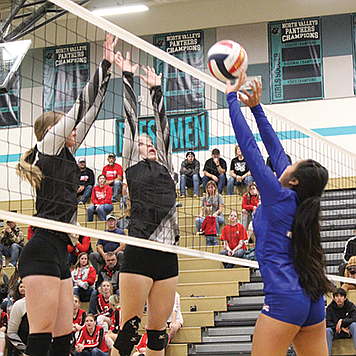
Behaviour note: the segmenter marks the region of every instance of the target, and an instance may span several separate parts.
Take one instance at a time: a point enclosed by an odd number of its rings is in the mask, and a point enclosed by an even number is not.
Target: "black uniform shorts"
[[[178,276],[178,259],[176,254],[172,253],[128,245],[126,245],[124,252],[124,258],[119,272],[137,274],[146,276],[153,279],[155,281],[163,280]]]
[[[19,273],[21,278],[32,275],[42,275],[58,277],[62,280],[72,277],[67,263],[68,255],[68,251],[67,246],[69,242],[69,238],[66,234],[50,230],[40,228],[36,228],[33,236],[24,247],[21,253],[19,261]]]

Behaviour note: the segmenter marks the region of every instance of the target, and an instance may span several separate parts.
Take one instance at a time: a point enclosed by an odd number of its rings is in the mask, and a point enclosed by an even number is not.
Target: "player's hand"
[[[103,58],[107,60],[111,63],[113,63],[115,59],[115,54],[114,50],[118,40],[117,36],[114,41],[113,36],[112,34],[107,34],[106,39],[106,40],[104,43],[104,49]]]
[[[235,81],[235,82],[233,85],[229,79],[226,83],[226,94],[230,93],[231,92],[238,92],[243,84],[246,82],[247,77],[245,68],[242,68],[240,71],[239,76]]]
[[[140,77],[150,88],[161,85],[161,81],[162,73],[158,75],[155,72],[154,68],[150,68],[149,66],[142,66],[142,69],[145,71],[146,75],[147,76],[141,75],[140,76]]]
[[[134,74],[137,69],[139,65],[138,64],[132,65],[130,58],[130,52],[128,52],[127,51],[126,56],[125,60],[120,52],[117,52],[115,56],[115,64],[122,70],[120,71],[125,71],[130,72]]]
[[[251,108],[252,108],[258,105],[261,101],[262,87],[262,83],[255,78],[253,83],[249,83],[250,86],[252,91],[251,95],[247,90],[243,89],[242,90],[243,93],[238,93],[239,99],[247,106]]]

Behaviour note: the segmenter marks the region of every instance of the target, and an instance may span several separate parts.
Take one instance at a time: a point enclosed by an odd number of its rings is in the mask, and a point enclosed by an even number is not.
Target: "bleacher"
[[[181,296],[181,305],[184,321],[184,325],[168,348],[167,355],[172,356],[199,355],[204,356],[212,355],[221,356],[250,355],[254,326],[263,304],[263,284],[259,271],[237,266],[229,270],[224,269],[221,262],[183,256],[179,256],[179,273],[178,291]],[[353,213],[356,206],[356,190],[348,188],[343,190],[327,190],[322,199],[323,216],[322,231],[322,243],[326,254],[327,264],[327,272],[331,274],[337,274],[337,269],[342,259],[342,254],[346,240],[353,235],[354,220]],[[205,247],[205,236],[197,236],[194,220],[200,211],[201,198],[188,197],[179,200],[183,206],[178,209],[179,222],[181,233],[180,247],[181,246],[217,253],[222,249],[222,245],[215,247]],[[17,211],[26,214],[34,214],[34,205],[32,200],[24,201],[0,202],[0,209]],[[338,340],[333,343],[333,356],[355,355],[352,340]],[[224,194],[224,214],[226,222],[229,214],[232,210],[241,211],[241,195],[228,196]],[[78,220],[82,226],[102,230],[106,228],[106,223],[96,220],[90,223],[86,223],[86,206],[81,206],[78,212]],[[119,218],[123,214],[118,203],[114,203],[114,212]],[[350,299],[356,303],[356,291]],[[27,226],[20,226],[27,235]],[[6,274],[11,275],[12,271],[6,267]],[[92,245],[94,249],[96,241],[92,238]],[[146,325],[144,316],[141,327]],[[287,353],[291,354],[292,350]]]

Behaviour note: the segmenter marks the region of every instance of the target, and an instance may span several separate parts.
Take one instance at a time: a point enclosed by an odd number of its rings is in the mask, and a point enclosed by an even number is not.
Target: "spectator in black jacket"
[[[205,192],[207,184],[211,179],[215,182],[218,188],[218,193],[221,194],[223,190],[226,183],[226,173],[227,165],[224,159],[220,157],[220,150],[216,148],[212,150],[212,157],[206,161],[203,170],[203,174],[202,181]]]
[[[86,167],[86,161],[84,157],[80,157],[78,160],[78,165],[80,169],[79,184],[79,186],[77,192],[77,197],[81,199],[78,200],[78,204],[85,204],[92,194],[92,190],[95,183],[95,179],[94,172],[90,168]]]
[[[355,350],[356,352],[356,306],[346,298],[346,291],[341,288],[337,288],[333,294],[333,300],[328,306],[326,310],[326,330],[327,340],[329,355],[331,355],[332,344],[332,340],[335,339],[353,338]]]
[[[186,154],[186,159],[182,162],[180,172],[181,177],[180,182],[180,197],[183,198],[186,196],[186,187],[190,188],[193,187],[193,197],[198,197],[199,195],[200,178],[199,174],[200,168],[200,162],[196,159],[193,151],[188,151]]]
[[[115,253],[111,252],[107,252],[105,259],[106,264],[101,268],[98,274],[95,289],[92,293],[90,298],[89,313],[96,314],[95,302],[97,298],[98,292],[98,288],[103,281],[110,281],[113,287],[113,292],[119,295],[119,278],[120,266],[117,260]]]
[[[344,276],[345,272],[345,269],[349,261],[352,256],[356,256],[356,224],[353,231],[354,235],[355,236],[353,236],[347,240],[344,250],[343,255],[343,261],[344,262],[339,265],[339,276]]]

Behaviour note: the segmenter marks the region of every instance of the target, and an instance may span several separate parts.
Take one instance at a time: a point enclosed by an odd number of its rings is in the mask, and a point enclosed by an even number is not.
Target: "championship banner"
[[[356,96],[356,14],[352,14],[352,25],[353,43],[353,62],[354,80],[354,93]]]
[[[18,77],[17,77],[8,93],[0,94],[0,127],[17,126],[19,125],[19,111],[20,107],[19,103],[20,85],[20,81]]]
[[[157,73],[162,73],[163,77],[162,88],[164,93],[166,109],[168,111],[195,110],[204,109],[204,83],[193,77],[171,66],[160,60],[156,59],[155,64],[155,69]],[[204,34],[202,30],[191,31],[157,35],[154,36],[153,44],[164,51],[171,54],[199,70],[204,71]]]
[[[170,126],[172,152],[184,152],[190,150],[198,151],[199,150],[207,150],[209,147],[209,118],[207,110],[205,111],[192,113],[179,115],[180,114],[168,115]],[[146,133],[152,138],[154,145],[156,145],[156,130],[154,117],[141,117],[138,124],[139,130],[139,134]],[[116,120],[116,139],[117,155],[122,157],[122,149],[124,134],[124,119],[122,118]]]
[[[90,74],[90,47],[89,43],[83,43],[44,48],[43,96],[44,111],[58,111],[67,112],[70,110],[81,91],[88,81]]]
[[[315,99],[319,99],[323,98],[322,50],[321,43],[321,28],[320,17],[313,18],[281,21],[270,23],[268,27],[269,33],[269,51],[270,73],[271,102],[276,103],[301,100]]]

